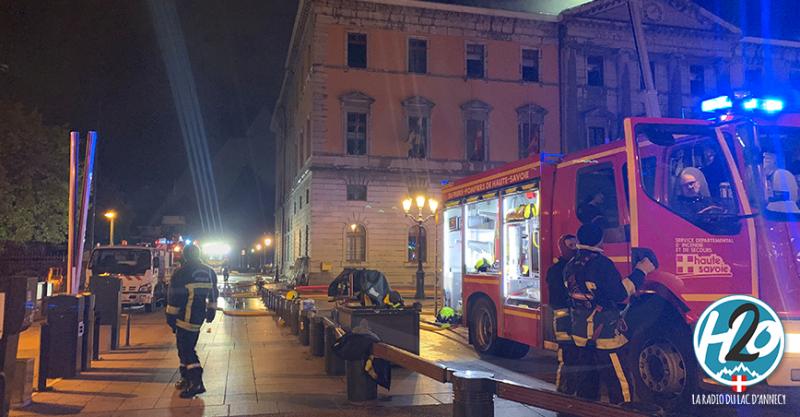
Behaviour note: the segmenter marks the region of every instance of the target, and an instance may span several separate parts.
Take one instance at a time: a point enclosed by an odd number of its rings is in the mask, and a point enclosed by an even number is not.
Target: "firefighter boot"
[[[175,387],[177,390],[181,390],[181,391],[185,389],[189,386],[189,381],[187,377],[187,370],[185,366],[180,366],[179,368],[180,376],[179,380],[175,382]]]
[[[188,387],[181,391],[180,396],[182,398],[191,398],[199,394],[206,392],[202,379],[202,367],[195,367],[197,368],[187,369],[187,375],[189,383]]]

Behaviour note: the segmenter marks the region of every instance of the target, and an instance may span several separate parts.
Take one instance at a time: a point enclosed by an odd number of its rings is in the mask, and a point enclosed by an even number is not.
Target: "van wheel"
[[[497,321],[495,309],[490,301],[485,298],[481,298],[476,301],[471,313],[469,324],[470,339],[475,350],[480,354],[487,354],[494,355],[499,353],[501,344],[502,344],[497,335]]]
[[[677,408],[690,403],[689,398],[692,392],[696,392],[698,381],[698,370],[691,343],[691,337],[687,329],[681,326],[671,325],[669,326],[652,326],[633,338],[629,346],[628,362],[635,385],[635,392],[640,401],[654,403],[668,410]]]

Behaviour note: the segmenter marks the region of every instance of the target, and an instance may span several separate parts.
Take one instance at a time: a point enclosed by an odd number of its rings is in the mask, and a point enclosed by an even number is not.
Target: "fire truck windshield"
[[[725,144],[721,144],[713,127],[701,125],[655,124],[639,124],[636,131],[641,165],[641,179],[645,192],[649,197],[698,227],[712,234],[731,235],[738,233],[741,226],[737,191],[731,173],[732,157]]]
[[[143,249],[112,249],[96,249],[93,253],[90,265],[93,274],[101,273],[124,274],[138,274],[143,273],[151,268],[151,260],[150,251]]]
[[[752,124],[748,123],[739,126],[736,130],[741,142],[745,147],[745,156],[746,168],[744,177],[751,203],[769,219],[776,221],[800,221],[800,211],[798,187],[798,179],[800,179],[800,128],[796,127],[758,125],[754,129]]]

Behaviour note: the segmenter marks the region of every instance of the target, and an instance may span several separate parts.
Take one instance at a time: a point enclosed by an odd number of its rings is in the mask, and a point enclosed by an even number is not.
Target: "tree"
[[[38,112],[25,109],[22,105],[5,102],[0,102],[0,154],[0,240],[20,242],[36,241],[58,243],[64,243],[67,237],[69,158],[69,133],[67,127],[46,126]]]

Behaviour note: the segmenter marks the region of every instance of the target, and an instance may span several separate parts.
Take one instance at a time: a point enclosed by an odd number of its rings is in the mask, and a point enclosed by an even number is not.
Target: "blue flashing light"
[[[777,99],[763,99],[760,104],[760,108],[764,111],[770,113],[781,112],[784,108],[784,101]]]
[[[192,240],[190,239],[185,239],[184,244],[187,245],[187,246],[192,244]]]
[[[701,106],[701,111],[709,113],[714,112],[720,110],[732,108],[733,104],[730,96],[720,96],[715,98],[709,99],[702,101]]]
[[[755,110],[759,105],[759,100],[755,98],[751,98],[744,100],[742,103],[742,108],[745,110]]]
[[[441,180],[440,184],[443,186],[448,185],[450,181],[446,179],[442,180]]]

